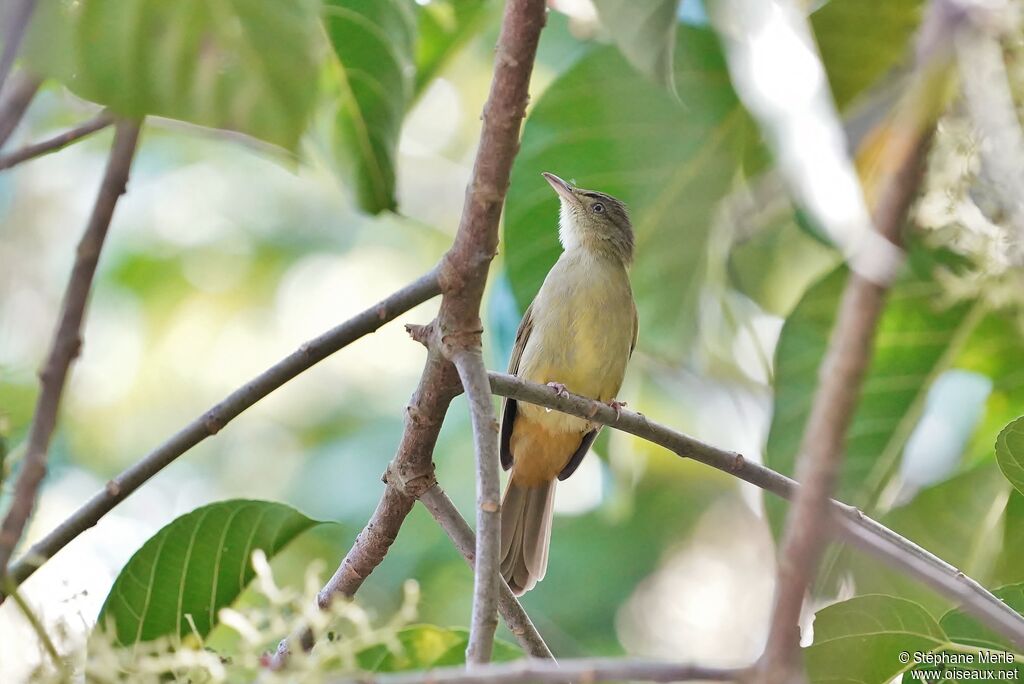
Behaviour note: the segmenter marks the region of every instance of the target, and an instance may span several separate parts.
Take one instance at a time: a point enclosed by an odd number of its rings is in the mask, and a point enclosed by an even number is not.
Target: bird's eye
[[[599,202],[593,204],[591,208],[593,212],[598,213],[602,213],[606,210],[603,204]]]

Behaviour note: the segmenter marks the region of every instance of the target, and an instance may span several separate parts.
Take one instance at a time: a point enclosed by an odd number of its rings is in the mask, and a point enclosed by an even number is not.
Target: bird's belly
[[[615,398],[621,386],[629,357],[633,334],[632,302],[610,307],[598,291],[593,299],[585,297],[568,298],[552,307],[551,315],[534,322],[535,327],[521,360],[519,375],[525,379],[543,384],[551,382],[561,383],[571,392],[606,402]],[[548,430],[559,432],[586,432],[594,427],[589,421],[520,402],[519,410],[532,419],[540,420]]]

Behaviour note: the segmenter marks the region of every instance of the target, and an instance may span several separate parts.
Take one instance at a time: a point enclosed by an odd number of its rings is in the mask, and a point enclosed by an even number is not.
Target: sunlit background
[[[470,172],[492,61],[497,16],[493,12],[487,28],[456,55],[415,104],[403,125],[398,164],[398,213],[369,216],[357,210],[333,166],[323,112],[302,144],[304,163],[265,145],[158,118],[148,120],[127,193],[117,207],[87,317],[84,350],[72,371],[50,457],[50,473],[24,542],[36,541],[117,474],[240,385],[309,339],[380,299],[433,266],[452,242]],[[559,485],[550,569],[523,605],[559,656],[626,653],[697,660],[708,665],[743,665],[758,655],[764,641],[774,582],[773,541],[759,492],[729,477],[623,434],[606,430],[575,476]],[[406,337],[402,324],[429,321],[437,305],[429,301],[290,382],[166,469],[27,580],[22,593],[47,625],[61,626],[63,644],[82,641],[123,563],[162,525],[200,505],[233,497],[285,501],[316,520],[336,521],[305,534],[274,562],[282,582],[298,582],[304,567],[318,557],[332,571],[378,502],[381,476],[401,435],[403,409],[419,377],[425,351]],[[782,211],[765,211],[762,178],[738,178],[728,206],[710,204],[706,223],[716,226],[704,240],[641,231],[637,263],[638,294],[661,289],[664,299],[641,304],[641,339],[620,397],[633,410],[752,460],[761,460],[772,415],[773,354],[784,320],[809,285],[841,260],[817,237],[798,227],[781,192],[767,193]],[[17,462],[37,391],[36,371],[49,343],[76,243],[91,207],[112,137],[111,131],[0,175],[0,420]],[[769,17],[759,40],[729,51],[729,67],[745,105],[757,116],[781,102],[790,120],[779,119],[773,134],[813,143],[781,165],[791,184],[805,181],[803,202],[854,232],[867,229],[867,218],[813,41]],[[426,512],[417,506],[385,561],[359,591],[359,600],[381,617],[396,609],[409,576],[421,584],[420,620],[442,625],[468,624],[472,579],[470,570]],[[959,369],[933,385],[884,502],[893,507],[954,471],[983,414],[993,383],[983,374]],[[957,225],[958,240],[973,254],[999,253],[999,236],[966,191],[954,192],[976,160],[961,118],[944,121],[918,221],[936,232]],[[553,0],[531,91],[533,109],[541,111],[546,87],[608,42],[589,0]],[[503,239],[485,300],[485,353],[489,368],[503,369],[532,275],[510,280],[511,251],[532,246]],[[465,401],[452,404],[435,453],[439,481],[468,517],[474,500],[472,443]],[[98,111],[55,84],[40,93],[9,144],[12,149],[59,132]],[[0,606],[0,679],[17,682],[42,656],[15,605]],[[569,147],[548,169],[594,189],[607,189],[591,161],[583,168]],[[541,195],[532,174],[528,200],[544,205],[530,216],[552,245],[556,228],[555,198]],[[709,17],[698,0],[684,0],[678,18],[695,32],[709,31]],[[512,200],[527,198],[526,161],[514,172]],[[680,88],[681,106],[701,114],[703,92]],[[770,234],[737,217],[750,205],[769,214],[752,222],[772,225]],[[666,231],[680,221],[675,204],[661,215]],[[668,263],[662,253],[692,250],[688,258]],[[542,275],[550,263],[542,249],[533,267]],[[657,318],[672,311],[674,338]],[[670,181],[647,173],[648,185]]]

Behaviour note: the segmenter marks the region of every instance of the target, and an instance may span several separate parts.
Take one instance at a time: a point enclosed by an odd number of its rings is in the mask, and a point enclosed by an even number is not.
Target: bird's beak
[[[556,175],[548,172],[543,172],[542,175],[562,199],[573,203],[577,202],[574,192],[573,186]]]

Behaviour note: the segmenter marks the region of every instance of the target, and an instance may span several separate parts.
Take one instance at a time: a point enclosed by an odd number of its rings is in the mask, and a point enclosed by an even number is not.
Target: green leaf
[[[360,669],[369,672],[395,672],[417,670],[464,664],[469,635],[468,631],[463,629],[447,629],[431,625],[412,625],[399,631],[396,636],[400,648],[393,652],[384,644],[374,645],[357,653],[357,661]],[[492,655],[492,662],[503,662],[521,658],[523,654],[519,648],[496,638]]]
[[[1024,581],[1024,495],[1015,489],[1011,489],[1003,517],[1002,544],[994,579],[998,583],[1015,583]]]
[[[59,79],[79,95],[105,105],[125,116],[159,115],[203,125],[240,131],[293,150],[308,122],[317,90],[318,0],[178,0],[174,2],[152,2],[145,0],[45,0],[27,41],[27,60],[39,71]]]
[[[910,653],[935,651],[947,644],[948,640],[940,625],[919,604],[892,596],[874,594],[858,597],[829,606],[816,613],[814,624],[814,643],[803,651],[809,679],[813,682],[864,684],[884,684],[911,667],[911,663],[901,663],[898,654],[902,651]]]
[[[335,127],[337,154],[346,180],[352,184],[359,206],[367,212],[375,213],[395,209],[395,161],[399,136],[404,115],[412,96],[416,77],[413,47],[416,28],[416,16],[409,0],[323,0],[324,24],[336,58],[339,99]]]
[[[673,60],[678,21],[677,14],[680,0],[593,0],[601,22],[610,34],[618,47],[633,67],[670,91],[674,91],[674,79]]]
[[[267,501],[231,500],[201,507],[172,521],[153,536],[133,555],[116,579],[96,621],[103,628],[112,622],[119,644],[128,645],[165,636],[179,636],[192,632],[186,615],[190,615],[200,636],[208,634],[216,622],[218,609],[231,604],[254,575],[250,561],[252,552],[259,548],[271,557],[298,535],[318,523],[285,505]]]
[[[418,30],[415,55],[416,68],[415,93],[420,94],[444,66],[453,54],[463,46],[468,39],[472,37],[483,21],[488,16],[489,4],[486,0],[433,0],[432,2],[417,5]]]
[[[842,475],[837,494],[840,499],[863,507],[875,504],[878,494],[893,475],[905,443],[923,410],[928,389],[939,374],[951,366],[977,326],[981,308],[969,304],[943,305],[943,289],[935,278],[936,262],[934,256],[920,249],[912,249],[908,266],[892,289],[875,338],[873,355],[853,421],[848,431]],[[810,288],[785,323],[776,350],[775,407],[766,450],[766,465],[790,475],[818,383],[819,366],[825,355],[841,293],[847,280],[847,270],[842,266]],[[777,523],[781,518],[782,507],[774,500],[767,504]]]
[[[547,88],[527,121],[507,200],[504,238],[507,275],[520,310],[525,309],[561,251],[557,240],[558,200],[540,174],[549,170],[588,188],[607,192],[628,203],[637,239],[636,261],[631,276],[640,312],[640,346],[676,357],[694,333],[694,311],[707,239],[717,200],[724,195],[736,169],[739,133],[747,119],[734,94],[716,37],[707,30],[681,27],[676,60],[676,80],[681,92],[700,93],[684,107],[665,91],[639,78],[614,49],[597,50],[582,59]]]
[[[1006,638],[979,624],[976,619],[960,609],[953,609],[944,614],[940,620],[940,625],[952,641],[979,648],[997,651],[1011,651],[1015,650]],[[1019,613],[1024,611],[1024,584],[1012,584],[995,589],[991,592],[1011,608]]]
[[[832,93],[838,107],[843,108],[861,92],[876,82],[906,57],[909,49],[909,40],[914,34],[921,17],[922,0],[832,0],[812,14],[810,20],[823,61],[827,67]]]
[[[1019,492],[1024,493],[1024,417],[1020,417],[1009,424],[999,433],[995,445],[996,457],[1000,468],[1007,479]]]

